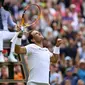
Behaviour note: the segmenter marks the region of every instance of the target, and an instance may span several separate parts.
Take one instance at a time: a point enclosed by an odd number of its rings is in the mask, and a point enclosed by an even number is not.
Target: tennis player
[[[57,60],[59,56],[60,51],[60,47],[58,46],[60,46],[62,42],[61,41],[63,40],[59,39],[57,40],[56,45],[53,51],[53,53],[51,53],[48,49],[43,47],[43,40],[44,38],[41,33],[35,30],[31,30],[30,32],[29,30],[28,39],[30,44],[27,45],[23,47],[19,46],[21,45],[21,42],[20,33],[16,41],[15,49],[15,53],[20,54],[27,54],[28,56],[28,64],[29,72],[29,76],[28,80],[27,85],[49,85],[49,71],[50,61],[54,63],[58,61]]]

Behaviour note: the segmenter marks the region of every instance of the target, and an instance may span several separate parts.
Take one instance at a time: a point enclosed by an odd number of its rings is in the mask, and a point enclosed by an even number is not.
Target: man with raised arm
[[[29,76],[28,80],[27,85],[49,85],[49,70],[50,62],[56,63],[58,59],[60,52],[60,48],[59,46],[61,45],[62,41],[63,40],[59,39],[56,41],[56,45],[53,50],[53,53],[52,53],[47,49],[49,48],[44,48],[43,45],[43,40],[44,38],[41,33],[35,30],[31,30],[30,32],[29,30],[28,37],[29,44],[23,47],[19,46],[21,45],[21,35],[22,33],[19,34],[17,39],[16,42],[15,49],[15,53],[20,54],[27,54],[28,56],[28,64],[29,72]]]

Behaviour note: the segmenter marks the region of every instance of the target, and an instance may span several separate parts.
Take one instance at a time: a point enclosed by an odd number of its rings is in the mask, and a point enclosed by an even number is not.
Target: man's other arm
[[[55,63],[59,60],[60,52],[60,47],[59,47],[62,43],[62,39],[57,39],[56,45],[53,50],[53,56],[51,56],[50,61],[50,62]]]

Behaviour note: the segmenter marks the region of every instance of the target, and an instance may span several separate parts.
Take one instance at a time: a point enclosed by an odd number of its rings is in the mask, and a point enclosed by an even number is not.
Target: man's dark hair
[[[28,39],[29,43],[33,43],[35,42],[32,42],[33,36],[32,34],[33,30],[30,30],[29,32]]]
[[[4,4],[4,0],[0,0],[1,5],[3,6]]]

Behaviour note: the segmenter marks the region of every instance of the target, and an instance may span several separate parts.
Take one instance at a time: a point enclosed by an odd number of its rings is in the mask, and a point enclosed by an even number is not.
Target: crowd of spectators
[[[21,69],[21,65],[16,64],[15,66],[14,64],[14,70],[13,68],[14,74],[14,78],[11,79],[18,80],[23,80],[24,78],[24,77],[21,70],[24,70],[22,69]],[[9,70],[7,65],[3,65],[0,69],[0,79],[9,79],[9,75],[10,69]],[[12,72],[12,74],[13,74],[13,73]]]
[[[51,64],[50,67],[50,85],[85,85],[85,0],[5,0],[4,8],[7,10],[9,10],[11,13],[14,21],[17,23],[20,21],[23,9],[26,5],[31,3],[31,4],[35,3],[39,5],[41,7],[42,11],[42,13],[39,21],[34,25],[28,28],[31,29],[35,29],[41,32],[45,38],[43,43],[45,47],[46,47],[51,51],[55,44],[57,38],[62,38],[63,42],[63,43],[60,47],[60,57],[57,63],[55,64]],[[27,38],[25,35],[23,35],[22,40],[22,45],[26,45],[28,43]]]
[[[17,82],[13,83],[9,82],[12,80],[17,80],[17,81],[21,80],[21,81],[25,80],[25,76],[24,78],[25,74],[23,74],[23,69],[20,68],[22,68],[21,65],[17,64],[13,65],[15,66],[11,65],[13,68],[13,73],[11,69],[9,69],[10,64],[8,65],[2,65],[0,68],[0,80],[3,80],[12,79],[8,82],[6,82],[0,83],[0,85],[25,85],[25,83],[23,82],[19,82],[15,83]],[[11,73],[11,77],[10,75]]]

